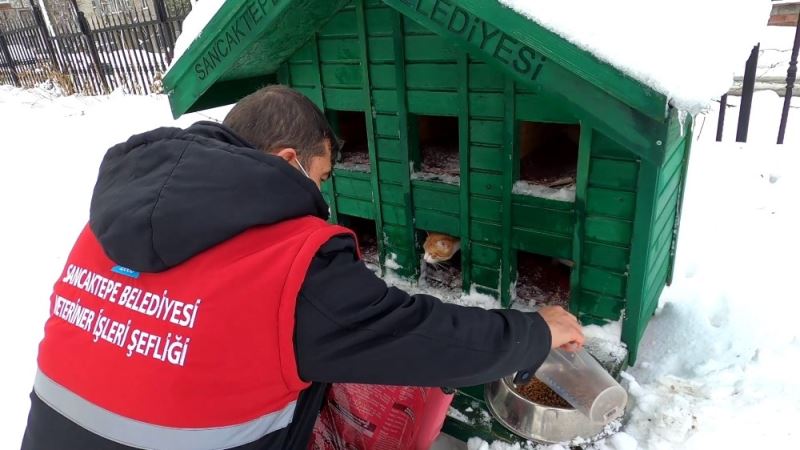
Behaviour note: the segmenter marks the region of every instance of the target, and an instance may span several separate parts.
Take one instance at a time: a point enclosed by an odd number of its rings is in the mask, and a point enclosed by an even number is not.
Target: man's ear
[[[295,148],[284,148],[272,154],[274,154],[282,158],[286,161],[291,163],[293,161],[297,159],[297,154]]]

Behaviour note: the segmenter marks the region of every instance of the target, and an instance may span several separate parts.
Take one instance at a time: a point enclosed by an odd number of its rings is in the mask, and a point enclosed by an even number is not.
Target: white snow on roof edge
[[[770,0],[750,0],[739,2],[723,0],[579,0],[496,0],[529,18],[667,97],[673,107],[694,114],[704,111],[732,86],[734,73],[743,67],[750,51],[767,25],[771,4]],[[171,68],[224,4],[226,0],[192,0],[192,10],[183,22],[183,31],[176,41]]]
[[[173,57],[170,65],[167,70],[168,72],[186,51],[193,41],[200,37],[204,29],[221,7],[225,4],[226,0],[206,0],[200,1],[196,0],[192,0],[192,9],[182,23],[182,30],[175,43]]]
[[[713,100],[726,93],[733,83],[734,72],[745,63],[762,30],[767,26],[771,4],[770,0],[750,0],[739,2],[724,0],[564,0],[498,0],[499,2],[525,16],[657,91],[667,96],[671,105],[680,110],[694,114],[707,110]]]

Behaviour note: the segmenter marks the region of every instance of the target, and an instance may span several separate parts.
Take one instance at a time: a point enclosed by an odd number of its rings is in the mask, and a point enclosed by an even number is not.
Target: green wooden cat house
[[[506,308],[516,301],[564,302],[585,324],[622,320],[622,339],[628,346],[630,362],[636,359],[638,345],[664,286],[670,282],[692,130],[691,120],[669,105],[668,98],[494,0],[228,0],[163,79],[174,115],[231,103],[266,84],[283,83],[301,91],[323,109],[345,144],[331,180],[323,188],[334,220],[358,231],[367,257],[381,270],[412,280],[437,275],[421,258],[426,232],[443,233],[460,239],[460,251],[447,265],[449,288],[494,295]]]

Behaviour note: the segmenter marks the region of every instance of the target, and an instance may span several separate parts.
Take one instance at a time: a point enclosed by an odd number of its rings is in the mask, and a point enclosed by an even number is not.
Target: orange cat
[[[427,237],[423,245],[425,252],[424,257],[425,263],[434,264],[449,260],[460,248],[460,239],[446,234],[429,232]]]

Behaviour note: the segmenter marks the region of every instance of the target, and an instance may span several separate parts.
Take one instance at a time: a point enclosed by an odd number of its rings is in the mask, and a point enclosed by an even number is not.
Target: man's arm
[[[319,250],[309,270],[298,299],[296,311],[295,344],[300,377],[308,381],[456,387],[480,384],[501,378],[521,369],[541,365],[551,347],[551,334],[547,322],[537,313],[525,313],[514,310],[487,310],[448,304],[428,295],[410,295],[396,288],[390,288],[355,257],[354,243],[351,237],[341,236],[332,239]]]

